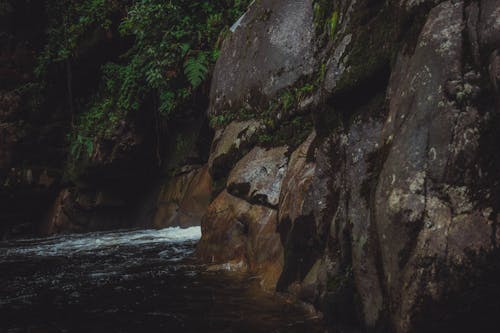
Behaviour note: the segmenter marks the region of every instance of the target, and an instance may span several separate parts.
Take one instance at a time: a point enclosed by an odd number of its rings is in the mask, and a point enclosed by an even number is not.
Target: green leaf
[[[186,43],[180,45],[181,51],[181,57],[185,57],[188,52],[190,48],[190,45]]]
[[[206,56],[202,53],[200,53],[197,58],[191,57],[187,59],[184,65],[184,73],[192,87],[196,88],[205,80],[207,72],[208,72]]]

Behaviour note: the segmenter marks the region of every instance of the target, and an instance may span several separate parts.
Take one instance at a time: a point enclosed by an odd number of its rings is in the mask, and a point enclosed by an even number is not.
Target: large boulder
[[[497,250],[494,240],[496,219],[494,212],[496,203],[488,199],[496,190],[490,185],[483,184],[482,179],[492,173],[498,175],[498,169],[482,168],[480,154],[481,146],[494,143],[482,141],[490,122],[493,105],[480,102],[481,92],[488,89],[488,84],[481,83],[481,69],[472,67],[467,61],[463,35],[466,23],[463,18],[464,3],[445,1],[431,10],[420,36],[414,53],[409,57],[400,55],[389,86],[389,111],[382,137],[387,155],[376,185],[373,214],[376,220],[385,287],[389,295],[388,304],[396,331],[407,332],[428,321],[441,320],[440,326],[458,324],[438,316],[430,317],[431,308],[454,306],[447,301],[448,297],[458,297],[465,285],[475,288],[483,280],[479,277],[484,271],[480,263]],[[463,302],[474,302],[464,295]]]
[[[314,107],[300,111],[313,113],[315,132],[287,157],[284,175],[268,167],[267,153],[281,148],[265,149],[251,146],[257,141],[250,140],[240,152],[243,159],[229,164],[218,176],[227,178],[227,188],[216,202],[219,207],[228,207],[227,202],[235,202],[229,216],[221,209],[224,223],[217,223],[215,216],[205,220],[203,247],[222,256],[221,261],[230,261],[221,244],[233,244],[235,258],[245,258],[246,228],[236,209],[248,211],[261,204],[277,211],[277,227],[284,250],[283,270],[276,284],[278,289],[291,292],[317,306],[333,326],[343,322],[361,326],[365,329],[392,332],[423,332],[488,330],[500,308],[499,297],[500,264],[498,260],[500,185],[500,161],[494,147],[499,138],[500,19],[498,6],[494,0],[476,1],[423,1],[375,2],[340,1],[329,7],[323,2],[256,1],[226,42],[215,70],[209,113],[216,116],[244,113],[261,119],[262,106],[273,102],[277,92],[296,89],[296,73],[307,81],[312,69],[322,81],[313,81]],[[283,61],[286,75],[281,78],[275,71],[275,60],[288,50],[281,48],[274,57],[268,55],[279,22],[301,23],[303,32],[291,27],[289,39],[299,41],[289,53],[290,62]],[[255,200],[280,177],[279,201],[276,207],[274,194],[266,193],[266,200]],[[318,24],[324,11],[330,9],[326,34]],[[272,116],[279,123],[278,114],[264,114],[264,123]],[[294,56],[295,51],[303,53],[302,65]],[[291,10],[303,6],[303,15]],[[277,20],[285,12],[290,18]]]
[[[248,121],[234,121],[222,129],[218,129],[215,134],[212,144],[211,150],[208,161],[209,170],[214,179],[224,178],[238,160],[243,156],[243,152],[247,149],[254,143],[256,134],[262,126],[261,122],[254,120],[250,120]]]
[[[228,176],[227,185],[228,192],[236,196],[241,197],[250,202],[270,206],[276,208],[278,204],[281,187],[287,166],[288,159],[286,155],[288,147],[280,147],[269,149],[259,147],[255,147],[236,164]]]
[[[244,200],[231,195],[224,190],[210,205],[202,221],[202,237],[197,248],[198,256],[208,263],[215,264],[222,264],[222,268],[241,271],[249,271],[259,276],[260,282],[264,289],[273,290],[281,273],[283,257],[283,250],[278,233],[276,232],[277,212],[273,209],[259,205],[253,205]]]
[[[315,62],[313,38],[314,34],[312,0],[289,1],[285,0],[263,0],[252,4],[248,11],[233,29],[234,31],[224,42],[220,57],[215,68],[211,88],[209,113],[213,115],[230,114],[241,109],[248,109],[253,113],[257,113],[258,107],[267,106],[267,101],[282,89],[294,84],[303,76],[313,74]]]

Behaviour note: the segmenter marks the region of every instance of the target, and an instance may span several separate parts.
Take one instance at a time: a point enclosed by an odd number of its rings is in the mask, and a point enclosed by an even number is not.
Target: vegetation
[[[337,24],[339,19],[339,13],[337,8],[336,10],[335,2],[330,1],[326,0],[315,0],[313,4],[314,23],[316,34],[320,39],[327,42],[328,38],[332,41],[335,36]]]
[[[133,112],[139,112],[148,106],[164,118],[179,115],[192,104],[194,94],[202,88],[218,55],[222,39],[228,28],[246,9],[249,0],[196,1],[188,0],[130,0],[126,1],[106,0],[56,0],[47,2],[47,13],[49,20],[46,45],[36,71],[40,81],[46,80],[47,74],[54,66],[65,67],[67,82],[68,107],[74,118],[73,132],[69,135],[71,159],[76,160],[92,154],[94,142],[99,139],[109,137],[119,122]],[[101,68],[101,82],[92,95],[84,100],[74,101],[72,89],[72,68],[88,45],[103,35],[130,41],[130,47],[114,61],[104,64]]]

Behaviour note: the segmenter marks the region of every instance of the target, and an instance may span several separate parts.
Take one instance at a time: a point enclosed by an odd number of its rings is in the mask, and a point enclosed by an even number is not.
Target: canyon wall
[[[333,324],[360,325],[365,329],[386,332],[463,332],[486,330],[493,324],[498,305],[500,268],[499,254],[500,160],[495,147],[499,143],[500,97],[498,87],[500,76],[500,8],[497,1],[298,1],[263,0],[254,3],[225,42],[214,72],[208,114],[217,120],[208,166],[214,181],[214,199],[202,221],[203,235],[197,250],[202,259],[232,269],[252,272],[260,276],[264,288],[290,292],[315,305]]]

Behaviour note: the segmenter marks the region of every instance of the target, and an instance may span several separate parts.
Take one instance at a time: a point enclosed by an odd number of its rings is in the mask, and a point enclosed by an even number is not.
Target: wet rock
[[[321,205],[321,200],[313,194],[316,192],[314,181],[316,170],[316,164],[311,161],[312,151],[312,143],[317,135],[313,131],[306,140],[291,154],[289,164],[283,182],[279,205],[279,222],[278,227],[285,250],[286,256],[284,269],[278,284],[279,290],[288,290],[302,297],[314,291],[312,277],[301,286],[295,282],[299,282],[307,275],[314,274],[309,271],[314,269],[313,265],[317,258],[319,249],[316,248],[316,226],[314,215],[316,207]],[[306,288],[310,292],[303,292],[302,287]]]
[[[134,213],[129,204],[120,193],[117,193],[108,189],[84,189],[73,187],[62,189],[59,193],[40,227],[40,232],[45,235],[49,235],[61,233],[74,233],[103,230],[107,230],[115,228],[121,228],[134,225],[136,223]]]
[[[212,145],[211,151],[208,162],[208,165],[211,175],[216,179],[223,177],[233,166],[236,162],[243,154],[244,150],[248,148],[251,144],[255,134],[261,127],[261,122],[254,120],[238,122],[232,122],[225,128],[217,130]]]
[[[243,198],[252,203],[261,204],[273,207],[276,207],[278,204],[282,181],[287,167],[287,159],[286,155],[288,148],[282,147],[267,149],[259,147],[255,147],[237,163],[231,171],[228,178],[227,185],[228,192],[236,196]]]
[[[70,199],[71,194],[68,189],[65,189],[60,192],[55,201],[52,208],[49,212],[47,219],[46,224],[41,227],[41,233],[45,235],[49,235],[64,232],[78,231],[79,227],[74,225],[64,210],[65,205],[67,204]]]
[[[499,307],[500,288],[496,282],[500,276],[497,260],[499,239],[498,204],[498,176],[500,168],[496,152],[498,117],[498,5],[492,0],[479,1],[401,1],[392,3],[341,1],[337,35],[312,57],[307,51],[303,59],[304,69],[311,63],[324,64],[324,80],[316,89],[314,106],[303,111],[313,113],[315,131],[289,158],[280,188],[278,203],[266,193],[265,208],[257,204],[254,194],[271,186],[276,177],[261,177],[262,166],[266,176],[278,173],[268,172],[263,148],[251,148],[251,141],[239,154],[244,157],[237,163],[227,163],[217,177],[228,177],[227,188],[212,204],[202,226],[205,234],[200,250],[224,261],[247,262],[250,224],[238,211],[265,211],[277,206],[276,223],[284,250],[283,270],[277,282],[277,289],[290,292],[320,308],[333,325],[341,321],[362,325],[363,329],[402,333],[413,332],[467,331],[475,325],[487,328]],[[210,112],[217,115],[245,104],[264,104],[273,98],[269,84],[274,76],[241,46],[241,35],[248,35],[248,49],[258,54],[267,52],[266,42],[273,31],[274,13],[269,13],[267,34],[260,31],[262,22],[251,25],[252,15],[271,6],[268,2],[256,2],[226,43],[216,68]],[[266,76],[259,82],[251,79],[232,90],[231,76],[245,77],[252,65],[256,68],[252,74]],[[293,85],[294,80],[276,82],[276,88]],[[262,92],[257,98],[247,91],[254,87]],[[223,251],[229,248],[234,257]],[[236,74],[227,73],[232,67]]]
[[[176,176],[169,180],[167,184],[163,186],[158,199],[157,210],[154,219],[154,227],[161,228],[176,226],[187,227],[200,225],[202,217],[206,211],[211,199],[211,178],[208,172],[208,166],[198,167]]]
[[[309,135],[306,141],[291,154],[287,169],[283,181],[279,206],[279,221],[287,219],[294,221],[299,217],[311,214],[316,203],[310,201],[309,193],[313,190],[313,186],[312,182],[315,171],[315,164],[310,161],[311,151],[311,145],[316,136],[314,132]]]
[[[432,9],[420,35],[416,50],[410,59],[399,58],[404,70],[397,68],[393,71],[391,86],[395,88],[390,96],[390,110],[384,130],[383,139],[389,151],[379,178],[375,195],[373,213],[376,220],[384,275],[384,284],[390,296],[388,300],[396,332],[409,332],[423,320],[421,307],[426,301],[443,302],[446,296],[460,291],[453,285],[446,285],[444,276],[437,274],[436,270],[450,269],[456,265],[461,266],[465,271],[454,276],[455,281],[468,281],[469,253],[489,252],[493,250],[491,243],[491,222],[478,211],[470,193],[478,176],[474,163],[479,145],[480,116],[473,104],[472,86],[461,82],[471,79],[470,75],[462,76],[463,43],[462,32],[464,24],[462,20],[463,4],[459,2],[444,2]],[[447,95],[443,95],[443,85],[447,81],[446,89]]]
[[[224,190],[210,205],[202,221],[202,237],[197,248],[198,255],[208,263],[219,264],[228,264],[232,267],[241,270],[248,270],[259,275],[262,286],[266,289],[273,290],[282,268],[283,252],[279,236],[276,230],[277,212],[273,209],[258,205],[253,205],[242,199],[233,196]]]
[[[494,49],[497,48],[500,43],[500,7],[497,1],[493,0],[480,0],[480,5],[479,24],[478,29],[479,41],[483,51],[486,55]]]

